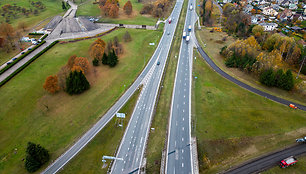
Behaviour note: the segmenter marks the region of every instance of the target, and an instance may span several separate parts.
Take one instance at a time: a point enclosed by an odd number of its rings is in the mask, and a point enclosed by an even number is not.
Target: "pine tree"
[[[109,66],[111,67],[115,67],[116,66],[118,62],[118,58],[114,50],[114,48],[111,53],[109,55]]]
[[[283,84],[282,89],[289,91],[290,90],[294,87],[294,83],[293,78],[291,71],[292,70],[287,70],[285,76],[285,82]]]
[[[102,64],[107,65],[108,65],[108,57],[106,53],[104,52],[102,59]]]
[[[65,5],[64,1],[62,1],[62,9],[65,9],[63,10],[67,9]]]
[[[44,148],[38,144],[35,144],[31,142],[28,142],[28,144],[26,152],[27,154],[25,163],[25,167],[29,172],[33,172],[37,171],[40,167],[48,161],[50,157],[49,154],[49,152]]]
[[[66,81],[66,89],[67,93],[71,95],[75,94],[79,94],[90,88],[90,85],[85,76],[82,72],[83,71],[74,71],[70,73]]]
[[[94,66],[98,66],[99,64],[99,60],[95,58],[94,58],[92,62]]]

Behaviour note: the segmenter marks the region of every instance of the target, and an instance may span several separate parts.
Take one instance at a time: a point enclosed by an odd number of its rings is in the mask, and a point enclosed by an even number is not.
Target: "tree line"
[[[117,18],[119,14],[119,9],[120,5],[118,0],[99,0],[98,3],[99,7],[101,11],[102,16],[114,18]],[[129,16],[131,15],[133,11],[133,7],[131,1],[128,1],[124,4],[123,8],[124,12]]]

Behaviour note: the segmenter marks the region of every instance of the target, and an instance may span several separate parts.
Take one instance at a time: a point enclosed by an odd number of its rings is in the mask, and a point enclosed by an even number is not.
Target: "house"
[[[264,16],[260,15],[254,15],[252,16],[251,17],[251,24],[256,24],[264,22],[264,18],[265,20]]]
[[[244,13],[249,14],[253,8],[254,7],[250,4],[246,5],[244,9]]]
[[[263,28],[264,26],[264,31],[272,31],[276,29],[278,25],[279,24],[273,23],[262,23],[258,24],[262,26]]]
[[[289,4],[289,8],[290,10],[294,10],[298,9],[298,8],[296,4],[291,4],[293,3]]]
[[[224,4],[229,3],[233,2],[231,1],[233,0],[223,0],[223,2]]]
[[[279,11],[280,7],[278,4],[271,4],[271,6],[274,10]]]
[[[279,5],[283,6],[284,7],[290,6],[288,5],[290,4],[289,0],[283,0]]]
[[[265,8],[264,8],[262,13],[269,16],[277,16],[278,12],[271,7],[267,7]]]

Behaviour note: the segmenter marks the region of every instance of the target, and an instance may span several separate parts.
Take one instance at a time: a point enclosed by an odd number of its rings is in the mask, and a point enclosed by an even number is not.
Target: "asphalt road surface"
[[[272,153],[262,157],[257,158],[237,167],[234,168],[224,173],[229,174],[241,174],[258,173],[269,168],[279,164],[280,161],[288,157],[301,155],[306,153],[306,144],[300,144],[293,147],[280,151]]]
[[[151,122],[155,104],[160,84],[171,45],[174,35],[180,14],[182,7],[182,0],[178,0],[169,18],[173,20],[169,25],[168,20],[165,25],[165,30],[157,49],[152,58],[155,63],[150,69],[149,73],[144,79],[143,84],[143,88],[134,110],[128,126],[126,130],[117,153],[116,157],[124,160],[115,160],[112,168],[111,173],[115,174],[122,173],[138,173],[141,171],[142,161],[147,140],[150,129]]]
[[[167,174],[171,174],[180,173],[189,174],[193,173],[193,163],[191,149],[191,91],[192,69],[193,45],[193,38],[186,42],[186,39],[182,39],[181,44],[180,51],[176,73],[175,82],[173,92],[170,119],[168,141],[167,147],[166,170],[165,168]],[[196,18],[194,11],[194,0],[189,0],[188,4],[186,17],[185,21],[184,30],[191,39],[194,32],[194,25]],[[192,32],[187,31],[190,24],[192,27]],[[192,5],[192,10],[189,9]]]
[[[218,73],[225,78],[242,87],[252,92],[269,99],[282,104],[289,106],[289,104],[293,104],[299,108],[297,109],[300,109],[306,111],[306,106],[278,97],[267,93],[252,87],[240,81],[229,75],[218,67],[209,57],[202,48],[199,44],[197,44],[197,48],[199,52],[206,62]]]

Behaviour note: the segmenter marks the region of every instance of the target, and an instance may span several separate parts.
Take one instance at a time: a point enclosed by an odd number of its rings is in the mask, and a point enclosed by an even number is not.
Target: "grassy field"
[[[265,174],[305,174],[306,168],[306,156],[302,156],[304,157],[299,157],[297,158],[298,160],[297,164],[284,169],[283,169],[278,166],[272,168],[266,171],[260,173]]]
[[[194,62],[194,68],[193,77],[198,77],[193,82],[193,100],[192,107],[193,121],[196,123],[194,131],[197,137],[199,164],[201,173],[216,173],[238,164],[246,160],[273,150],[280,149],[291,144],[295,143],[295,138],[305,135],[306,129],[306,115],[304,111],[297,110],[293,110],[286,106],[274,102],[245,90],[223,78],[212,70],[196,52],[197,59]]]
[[[136,104],[136,102],[140,92],[138,89],[133,96],[129,100],[121,109],[119,112],[122,113],[126,113],[126,118],[123,122],[123,127],[118,127],[119,120],[117,120],[114,117],[108,124],[85,148],[64,167],[65,168],[58,173],[67,174],[73,174],[80,173],[78,174],[91,173],[107,173],[108,168],[109,166],[110,160],[106,160],[107,167],[102,168],[103,164],[101,161],[103,155],[111,156],[115,156],[115,153],[119,145],[129,121],[131,115]]]
[[[123,24],[130,24],[149,25],[155,25],[157,19],[150,16],[143,15],[139,14],[140,10],[142,9],[143,5],[142,3],[138,3],[137,0],[131,0],[133,8],[133,12],[130,16],[126,16],[128,15],[124,14],[123,7],[127,0],[122,0],[118,2],[120,3],[119,16],[118,18],[114,18],[102,17],[100,20],[100,22]],[[101,16],[101,12],[98,5],[97,4],[93,4],[91,3],[95,0],[90,0],[89,2],[79,7],[77,12],[77,16]]]
[[[209,28],[204,28],[201,30],[196,32],[199,43],[203,46],[202,47],[210,57],[222,70],[226,72],[232,76],[249,85],[266,92],[272,94],[301,104],[306,105],[306,99],[305,95],[301,95],[300,93],[294,92],[288,92],[284,90],[282,90],[278,88],[267,87],[267,86],[261,84],[258,80],[258,78],[252,76],[244,72],[243,72],[236,68],[227,68],[224,63],[224,59],[219,53],[221,49],[223,46],[227,46],[234,42],[234,38],[230,37],[226,33],[222,32],[215,32],[211,33]],[[225,37],[227,38],[225,42],[221,40]],[[301,75],[300,78],[306,78],[305,76]],[[206,47],[203,45],[206,44]]]
[[[170,109],[175,75],[179,53],[180,45],[182,37],[175,37],[177,36],[181,36],[183,31],[184,24],[186,13],[187,1],[184,1],[183,8],[175,34],[175,36],[173,40],[173,44],[169,54],[168,60],[168,64],[165,70],[166,71],[165,76],[160,93],[159,99],[155,114],[152,123],[151,127],[155,128],[155,130],[150,132],[146,153],[147,163],[146,168],[146,172],[152,174],[159,174],[161,165],[162,152],[166,150],[165,147],[165,138],[167,138],[166,132],[168,127],[168,121],[170,113]]]
[[[0,88],[0,99],[2,104],[0,106],[0,168],[0,173],[25,173],[23,159],[25,155],[25,147],[28,141],[39,143],[51,152],[51,160],[53,160],[65,151],[73,142],[76,139],[89,129],[91,125],[95,123],[103,113],[105,113],[134,80],[144,66],[143,62],[149,60],[156,46],[148,46],[152,42],[158,42],[162,33],[159,31],[135,30],[128,30],[132,37],[133,41],[123,45],[124,53],[119,59],[119,64],[114,68],[109,68],[105,66],[100,66],[95,69],[93,77],[90,80],[91,88],[81,95],[70,96],[63,92],[52,95],[48,94],[42,87],[47,76],[56,74],[63,65],[65,65],[69,57],[74,54],[78,56],[87,56],[89,46],[95,39],[66,44],[59,44],[54,47],[16,76],[5,85]],[[102,37],[103,40],[107,41],[115,36],[121,39],[126,30],[120,29]]]
[[[18,23],[21,21],[25,22],[27,24],[28,28],[30,28],[37,24],[39,22],[49,17],[51,17],[59,14],[62,12],[64,12],[61,5],[61,0],[42,0],[44,1],[40,1],[47,7],[37,15],[32,14],[27,17],[25,16],[19,16],[15,19],[11,20],[10,23],[13,27],[17,27]],[[30,6],[29,1],[25,0],[13,0],[15,1],[7,0],[1,0],[0,8],[1,7],[4,5],[8,4],[12,5],[15,4],[18,6],[28,9],[30,8]],[[3,19],[2,15],[0,18],[0,21],[4,20]],[[36,2],[38,0],[31,0],[30,2],[32,1]]]

